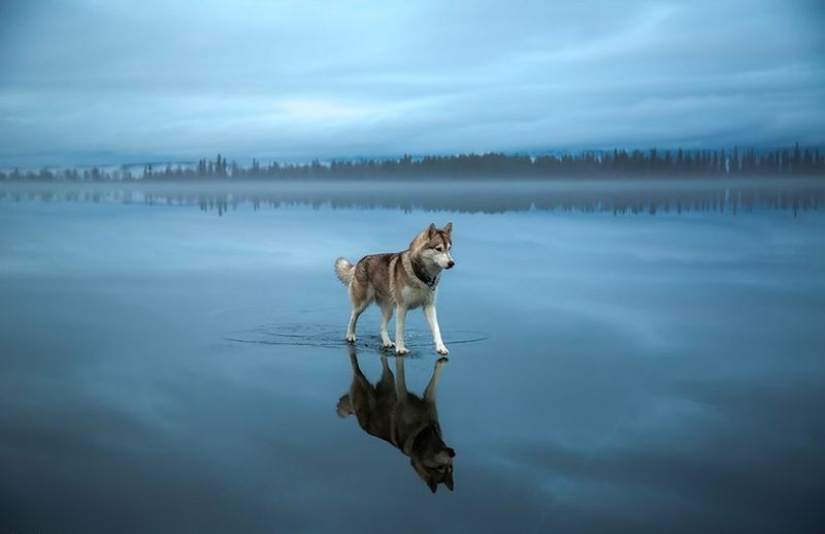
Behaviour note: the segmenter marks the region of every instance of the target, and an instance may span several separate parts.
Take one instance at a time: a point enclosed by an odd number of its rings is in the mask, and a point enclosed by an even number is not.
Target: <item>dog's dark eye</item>
[[[443,246],[439,245],[440,246],[436,246],[435,249],[436,251],[441,252],[443,251]]]

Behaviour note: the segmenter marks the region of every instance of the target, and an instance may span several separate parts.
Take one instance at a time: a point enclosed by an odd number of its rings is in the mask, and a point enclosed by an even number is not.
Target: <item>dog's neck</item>
[[[435,271],[433,274],[427,267],[423,261],[411,257],[411,265],[416,278],[426,285],[431,289],[435,289],[439,281],[441,269],[435,266]]]
[[[441,433],[440,428],[437,422],[433,422],[420,430],[420,431],[413,435],[411,443],[409,445],[409,454],[411,455],[425,447],[426,442],[431,441],[440,441],[442,446],[444,445],[441,439]]]
[[[393,439],[392,443],[402,451],[406,455],[412,457],[423,448],[428,441],[435,440],[440,440],[440,428],[437,422],[428,422],[416,428],[407,435],[393,435]]]

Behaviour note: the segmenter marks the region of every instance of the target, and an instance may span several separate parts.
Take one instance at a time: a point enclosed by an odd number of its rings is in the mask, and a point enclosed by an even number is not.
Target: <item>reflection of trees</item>
[[[394,183],[315,181],[276,183],[245,181],[177,184],[142,182],[59,184],[0,184],[0,199],[15,201],[26,199],[101,202],[110,202],[182,205],[196,205],[205,211],[217,211],[219,215],[242,204],[251,204],[254,210],[291,205],[328,206],[332,208],[385,208],[409,211],[417,209],[496,213],[505,211],[544,210],[626,213],[682,213],[694,211],[737,212],[764,209],[803,211],[819,208],[825,201],[825,182],[815,178],[796,178],[762,179],[606,180],[534,182],[486,181],[440,183],[436,186],[409,181]]]

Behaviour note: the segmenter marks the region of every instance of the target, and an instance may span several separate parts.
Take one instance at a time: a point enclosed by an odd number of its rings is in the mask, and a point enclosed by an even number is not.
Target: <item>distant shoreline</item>
[[[409,155],[395,158],[313,160],[307,163],[262,163],[255,158],[249,166],[242,166],[218,153],[214,160],[201,159],[196,162],[131,164],[113,167],[42,168],[38,171],[14,169],[0,172],[0,182],[54,182],[143,181],[162,182],[236,180],[358,180],[381,181],[430,180],[449,181],[513,179],[544,180],[590,178],[669,178],[825,176],[825,152],[819,148],[801,147],[797,144],[793,148],[759,151],[755,149],[739,150],[736,146],[731,150],[641,150],[585,151],[580,153],[531,155],[495,153],[413,157]]]

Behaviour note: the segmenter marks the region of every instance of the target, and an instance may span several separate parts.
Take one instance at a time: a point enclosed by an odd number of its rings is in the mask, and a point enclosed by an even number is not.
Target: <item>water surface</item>
[[[246,201],[227,211],[202,211],[195,200],[167,203],[25,200],[0,202],[0,466],[0,532],[363,532],[382,524],[398,532],[623,532],[812,532],[821,516],[825,431],[820,410],[825,400],[825,215],[815,210],[696,211],[614,216],[612,210],[506,210],[500,213],[298,204],[263,210]],[[451,358],[441,377],[437,406],[445,441],[456,450],[454,492],[441,487],[434,496],[396,448],[363,432],[354,418],[339,418],[335,406],[354,376],[344,336],[349,310],[345,291],[331,271],[333,258],[401,249],[426,224],[454,222],[456,268],[444,275],[438,315]],[[424,390],[437,359],[421,312],[407,315],[411,354],[405,361],[407,386],[416,393]],[[369,379],[378,380],[381,372],[377,309],[370,309],[359,322],[358,362]]]

